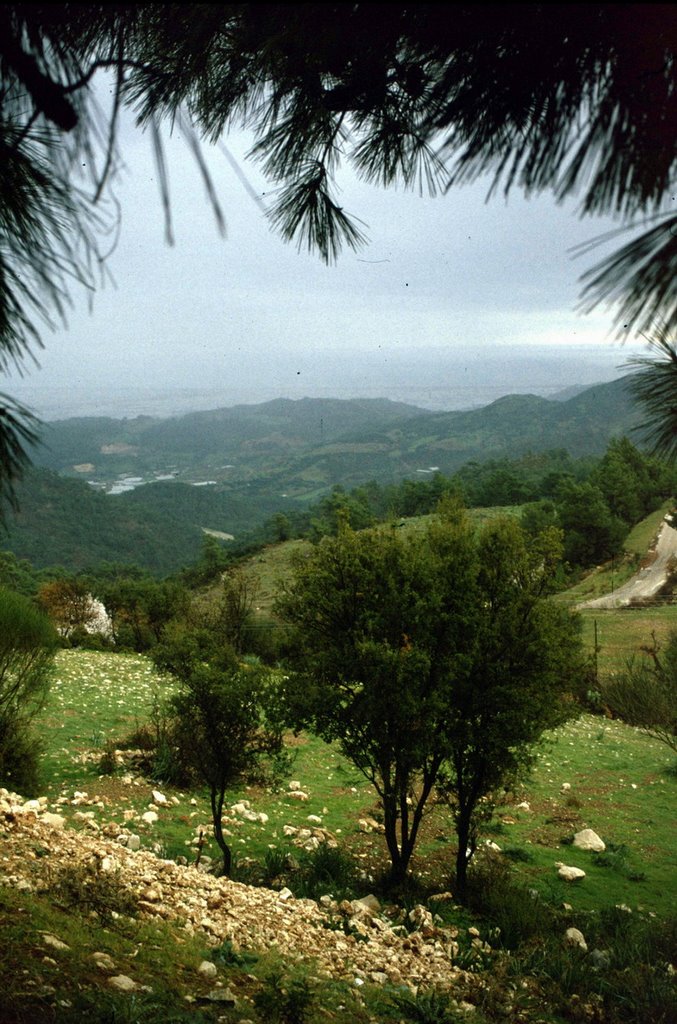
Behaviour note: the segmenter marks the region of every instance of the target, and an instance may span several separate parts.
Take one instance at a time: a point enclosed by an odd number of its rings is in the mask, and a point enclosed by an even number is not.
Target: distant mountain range
[[[338,483],[348,488],[372,479],[385,483],[439,471],[449,475],[466,463],[563,448],[576,457],[601,454],[611,437],[632,433],[641,420],[624,379],[596,385],[563,400],[512,394],[480,409],[439,413],[384,399],[280,399],[261,404],[195,413],[167,419],[74,418],[45,424],[42,444],[33,454],[35,467],[20,490],[21,513],[11,518],[3,546],[39,565],[61,564],[81,568],[99,561],[134,561],[165,573],[197,557],[204,528],[237,535],[262,523],[277,510],[307,505]]]

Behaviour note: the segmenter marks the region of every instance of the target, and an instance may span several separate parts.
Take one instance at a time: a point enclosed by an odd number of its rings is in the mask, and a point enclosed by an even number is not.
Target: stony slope
[[[311,900],[295,899],[287,890],[277,891],[247,886],[169,861],[162,860],[145,851],[128,849],[129,830],[115,820],[81,832],[66,826],[58,805],[50,808],[46,798],[27,801],[0,788],[1,885],[47,894],[58,882],[60,872],[80,866],[94,877],[103,874],[118,881],[137,905],[138,917],[178,921],[188,933],[204,935],[205,945],[217,945],[227,939],[237,948],[264,951],[277,950],[286,960],[311,962],[319,976],[380,984],[392,983],[450,988],[466,978],[465,972],[454,966],[452,958],[457,954],[456,930],[437,928],[425,907],[414,908],[415,931],[398,928],[365,901],[319,904]],[[110,977],[119,977],[119,965],[109,964]],[[58,956],[58,944],[50,943],[54,955]],[[343,920],[351,933],[344,933]]]

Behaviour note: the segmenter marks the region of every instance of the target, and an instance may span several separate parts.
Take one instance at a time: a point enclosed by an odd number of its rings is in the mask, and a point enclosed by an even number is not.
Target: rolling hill
[[[525,453],[567,448],[574,457],[601,455],[611,437],[631,433],[640,420],[629,394],[626,378],[589,388],[562,402],[529,395],[509,395],[479,410],[434,413],[386,400],[281,399],[255,406],[240,406],[161,420],[145,417],[126,420],[99,418],[72,419],[47,424],[31,471],[19,489],[20,512],[10,517],[3,546],[39,566],[61,564],[77,570],[104,561],[135,562],[161,574],[173,571],[198,557],[205,529],[238,536],[261,524],[275,512],[303,507],[338,484],[348,488],[373,479],[383,484],[436,471],[451,474],[470,461],[518,457]]]

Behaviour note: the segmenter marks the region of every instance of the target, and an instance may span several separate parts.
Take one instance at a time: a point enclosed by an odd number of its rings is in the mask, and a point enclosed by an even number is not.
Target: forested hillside
[[[129,475],[148,481],[170,474],[185,482],[251,483],[265,477],[273,490],[306,499],[333,485],[353,486],[370,479],[389,483],[434,466],[449,474],[469,460],[519,455],[563,446],[575,457],[601,454],[610,438],[631,432],[640,419],[627,390],[627,377],[617,381],[589,388],[564,402],[527,395],[509,395],[481,409],[432,414],[408,405],[382,400],[281,399],[263,404],[202,412],[165,420],[142,417],[129,420],[75,419],[46,424],[42,444],[34,453],[34,463],[67,475],[73,475],[110,487],[120,476]]]
[[[158,421],[149,418],[70,420],[48,425],[45,436],[49,443],[35,455],[38,464],[18,487],[19,513],[9,514],[3,547],[39,567],[61,564],[74,572],[105,562],[137,564],[156,574],[172,573],[198,560],[206,532],[234,537],[234,544],[222,537],[233,551],[251,542],[334,527],[337,510],[348,505],[352,523],[357,527],[389,513],[406,516],[430,510],[443,491],[455,488],[470,506],[519,504],[554,498],[564,479],[578,485],[587,480],[611,438],[630,433],[638,418],[628,396],[625,379],[585,390],[566,401],[551,401],[533,396],[508,396],[480,410],[433,414],[387,401],[285,400]],[[570,489],[570,503],[594,510],[593,519],[581,527],[589,536],[607,516],[598,541],[588,545],[590,552],[606,550],[619,534],[618,519],[629,522],[669,485],[657,479],[640,487],[642,498],[626,498],[635,487],[612,459],[604,488],[619,492],[601,514],[595,494]],[[103,493],[103,483],[129,489],[122,493]],[[347,501],[341,493],[360,488]]]

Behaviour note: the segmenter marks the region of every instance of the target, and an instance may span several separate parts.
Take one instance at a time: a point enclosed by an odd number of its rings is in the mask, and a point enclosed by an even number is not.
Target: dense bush
[[[31,730],[31,722],[43,706],[48,692],[53,658],[58,645],[58,637],[48,618],[36,609],[28,599],[8,590],[0,589],[0,784],[30,796],[38,789],[40,745]]]

